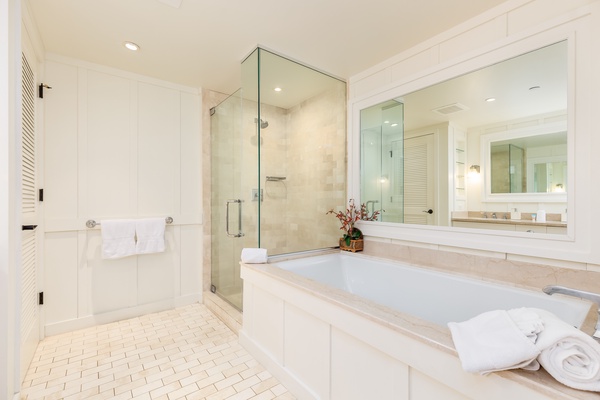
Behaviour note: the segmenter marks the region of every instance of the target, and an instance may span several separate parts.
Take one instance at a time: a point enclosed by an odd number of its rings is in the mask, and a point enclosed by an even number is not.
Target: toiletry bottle
[[[536,222],[537,215],[534,213],[533,214],[532,212],[531,217],[532,222]]]

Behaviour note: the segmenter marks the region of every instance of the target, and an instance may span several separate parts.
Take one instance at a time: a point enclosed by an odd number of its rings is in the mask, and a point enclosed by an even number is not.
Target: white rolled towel
[[[262,248],[243,248],[241,254],[241,261],[246,264],[259,263],[267,263],[267,250]]]
[[[541,350],[534,344],[538,334],[543,328],[542,322],[537,314],[526,309],[515,309],[513,310],[497,310],[483,313],[464,322],[452,322],[448,323],[457,352],[464,370],[484,375],[497,371],[519,368],[536,370],[540,365],[535,361]]]
[[[560,319],[553,314],[544,310],[532,309],[541,316],[544,322],[545,328],[538,336],[536,346],[542,351],[537,360],[550,375],[563,384],[576,389],[590,391],[600,391],[600,344],[590,336]]]

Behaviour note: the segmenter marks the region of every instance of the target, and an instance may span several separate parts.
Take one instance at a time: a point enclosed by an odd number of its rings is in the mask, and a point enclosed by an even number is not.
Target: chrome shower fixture
[[[269,125],[268,121],[261,119],[260,120],[260,128],[262,129],[266,129]],[[260,119],[256,118],[254,120],[255,123],[258,123]]]

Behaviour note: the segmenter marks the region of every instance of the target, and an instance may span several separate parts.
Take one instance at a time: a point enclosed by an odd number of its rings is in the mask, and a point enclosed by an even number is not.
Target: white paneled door
[[[433,225],[435,221],[433,202],[435,197],[434,164],[434,134],[430,134],[405,140],[404,159],[405,200],[404,215],[404,222],[411,224]]]
[[[37,228],[39,215],[37,207],[36,128],[36,75],[34,58],[28,57],[24,51],[22,55],[22,111],[21,154],[21,198],[22,214],[21,293],[21,377],[23,377],[33,357],[40,335],[40,327],[38,297],[38,254],[37,250],[39,234]]]

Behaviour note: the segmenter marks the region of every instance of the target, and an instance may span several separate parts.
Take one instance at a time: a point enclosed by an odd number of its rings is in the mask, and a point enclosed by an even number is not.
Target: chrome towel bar
[[[94,220],[88,220],[86,223],[86,227],[90,229],[100,225],[102,224]],[[173,222],[173,218],[169,216],[165,218],[165,222],[168,224],[174,223]]]

